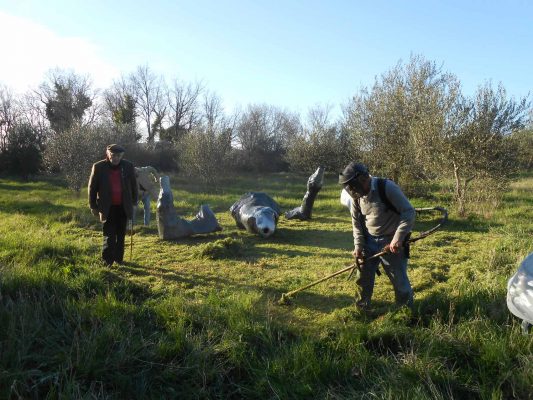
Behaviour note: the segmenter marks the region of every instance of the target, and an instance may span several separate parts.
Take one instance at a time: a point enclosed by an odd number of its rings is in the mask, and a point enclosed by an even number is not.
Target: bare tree
[[[299,117],[272,106],[264,105],[249,105],[240,117],[236,129],[236,143],[241,151],[243,166],[249,168],[264,169],[268,166],[272,167],[279,163],[284,157],[286,149],[292,137],[296,135],[300,128],[300,124]]]
[[[317,105],[309,109],[306,122],[304,127],[300,134],[295,137],[289,145],[286,157],[290,164],[291,169],[303,171],[307,173],[314,170],[320,165],[331,171],[336,171],[354,156],[350,148],[348,135],[338,127],[338,125],[331,120],[331,105]]]
[[[155,140],[155,133],[152,128],[153,123],[157,115],[161,116],[165,114],[166,104],[165,103],[166,96],[165,92],[166,90],[163,78],[157,75],[150,69],[148,65],[138,66],[137,69],[130,77],[135,96],[139,116],[144,121],[147,131],[147,136],[148,142],[153,143]]]
[[[9,133],[19,119],[21,112],[20,107],[12,92],[5,85],[0,85],[0,152],[3,152],[7,149]]]
[[[199,98],[204,88],[200,82],[190,83],[186,83],[174,80],[173,88],[168,93],[168,103],[169,111],[168,113],[169,127],[161,132],[164,137],[160,138],[173,142],[177,142],[181,136],[192,129],[200,122],[201,114],[199,107]]]

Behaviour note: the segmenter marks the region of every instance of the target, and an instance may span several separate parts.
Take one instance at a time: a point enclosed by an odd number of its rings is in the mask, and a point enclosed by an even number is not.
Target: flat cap
[[[111,144],[107,146],[107,150],[111,152],[112,153],[121,153],[125,152],[125,148],[118,144]]]
[[[362,163],[351,162],[339,175],[339,184],[344,184],[348,182],[354,178],[361,175],[368,176],[369,172],[368,168]]]

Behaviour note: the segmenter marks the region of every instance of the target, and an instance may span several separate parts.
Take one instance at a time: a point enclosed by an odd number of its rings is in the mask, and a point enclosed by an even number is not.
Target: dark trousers
[[[125,238],[127,222],[127,218],[122,205],[112,205],[107,219],[103,226],[103,241],[102,258],[106,264],[110,265],[114,262],[123,263]]]

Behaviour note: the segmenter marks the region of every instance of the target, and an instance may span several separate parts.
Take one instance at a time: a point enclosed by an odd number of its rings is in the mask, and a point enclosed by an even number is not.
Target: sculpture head
[[[278,216],[272,208],[268,207],[256,207],[252,215],[248,220],[248,224],[252,230],[261,236],[267,238],[274,234],[276,227],[277,220]]]

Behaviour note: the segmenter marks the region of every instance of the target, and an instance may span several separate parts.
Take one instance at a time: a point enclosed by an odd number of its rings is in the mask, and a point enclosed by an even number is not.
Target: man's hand
[[[401,243],[399,240],[395,239],[393,239],[389,245],[389,248],[392,253],[400,253]]]
[[[362,261],[364,259],[364,255],[362,250],[358,249],[355,249],[352,253],[352,254],[356,260]]]
[[[99,213],[98,209],[91,209],[91,213],[96,217],[99,217]]]

